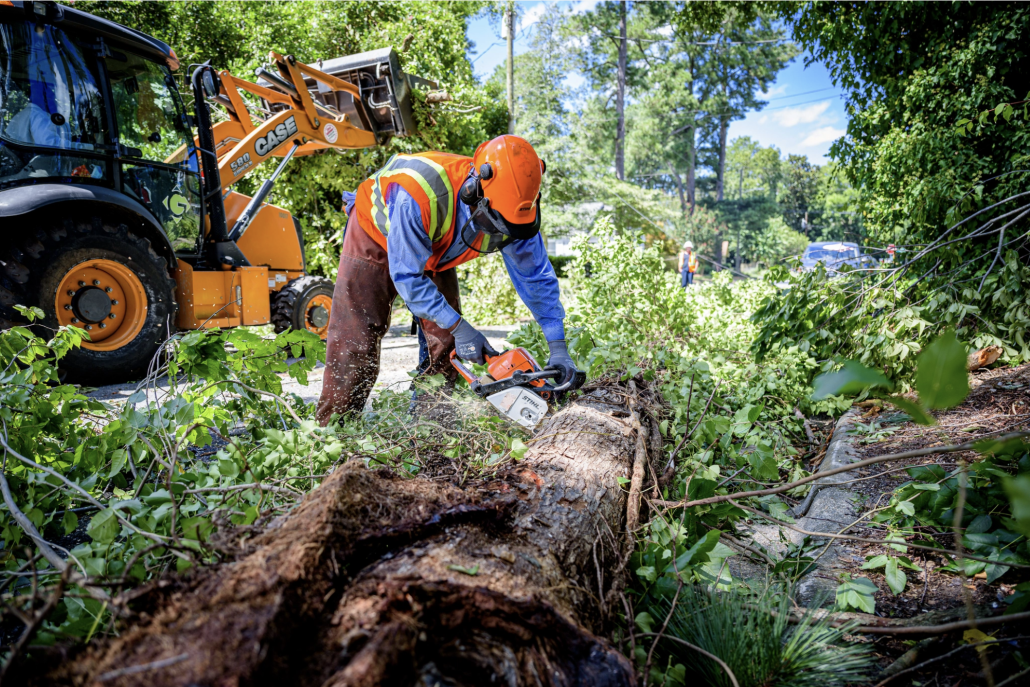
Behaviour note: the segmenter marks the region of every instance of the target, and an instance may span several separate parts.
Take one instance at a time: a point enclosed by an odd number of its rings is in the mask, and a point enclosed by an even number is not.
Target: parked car
[[[868,268],[875,265],[877,261],[873,257],[862,253],[860,246],[854,243],[844,242],[817,242],[808,244],[801,258],[801,271],[813,271],[818,264],[822,264],[828,273],[835,273],[846,265],[856,269]]]

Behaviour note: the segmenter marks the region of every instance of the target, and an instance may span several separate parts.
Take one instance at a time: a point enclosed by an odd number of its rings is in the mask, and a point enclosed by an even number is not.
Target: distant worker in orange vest
[[[678,269],[681,274],[681,286],[685,288],[693,283],[694,274],[697,270],[698,266],[698,259],[692,242],[688,240],[685,243],[682,250],[679,255]]]
[[[550,353],[547,367],[561,372],[556,385],[572,380],[577,370],[567,351],[558,281],[540,235],[540,188],[545,166],[527,140],[506,134],[478,146],[473,157],[437,152],[394,155],[381,170],[358,186],[356,193],[343,193],[347,221],[328,328],[326,367],[316,415],[323,426],[334,415],[362,410],[379,372],[380,342],[388,330],[395,297],[399,294],[419,325],[419,374],[443,374],[452,381],[457,375],[448,360],[452,348],[464,360],[482,364],[486,355],[497,355],[485,336],[461,317],[456,266],[487,253],[501,251],[513,285],[543,330]]]

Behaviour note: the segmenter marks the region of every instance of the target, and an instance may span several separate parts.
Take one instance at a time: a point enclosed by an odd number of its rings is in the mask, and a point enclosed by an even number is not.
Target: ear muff
[[[459,197],[461,201],[467,205],[472,206],[476,204],[482,196],[482,190],[479,177],[474,174],[464,181],[459,190]]]
[[[493,176],[493,172],[492,167],[489,163],[485,163],[480,166],[479,175],[480,179],[485,181],[491,179]]]

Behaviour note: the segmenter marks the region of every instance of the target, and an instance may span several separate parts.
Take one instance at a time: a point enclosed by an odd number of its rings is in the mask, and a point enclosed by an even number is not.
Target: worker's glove
[[[497,356],[498,352],[492,348],[486,337],[462,318],[452,331],[455,342],[455,349],[459,358],[478,364],[484,364],[484,355]]]
[[[550,355],[546,369],[551,369],[561,371],[561,376],[554,382],[556,386],[560,386],[573,380],[578,376],[584,376],[576,369],[575,364],[568,353],[566,340],[548,341],[548,346],[550,351]],[[575,388],[580,384],[574,384]]]

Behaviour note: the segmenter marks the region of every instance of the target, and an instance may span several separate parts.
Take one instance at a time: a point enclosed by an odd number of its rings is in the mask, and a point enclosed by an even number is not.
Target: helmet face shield
[[[470,217],[461,230],[459,240],[468,247],[473,247],[478,234],[482,233],[484,237],[482,243],[476,250],[481,253],[495,252],[516,241],[530,239],[536,236],[540,229],[540,212],[536,212],[536,220],[530,223],[518,225],[509,222],[498,212],[490,208],[489,200],[483,198],[472,207]]]

